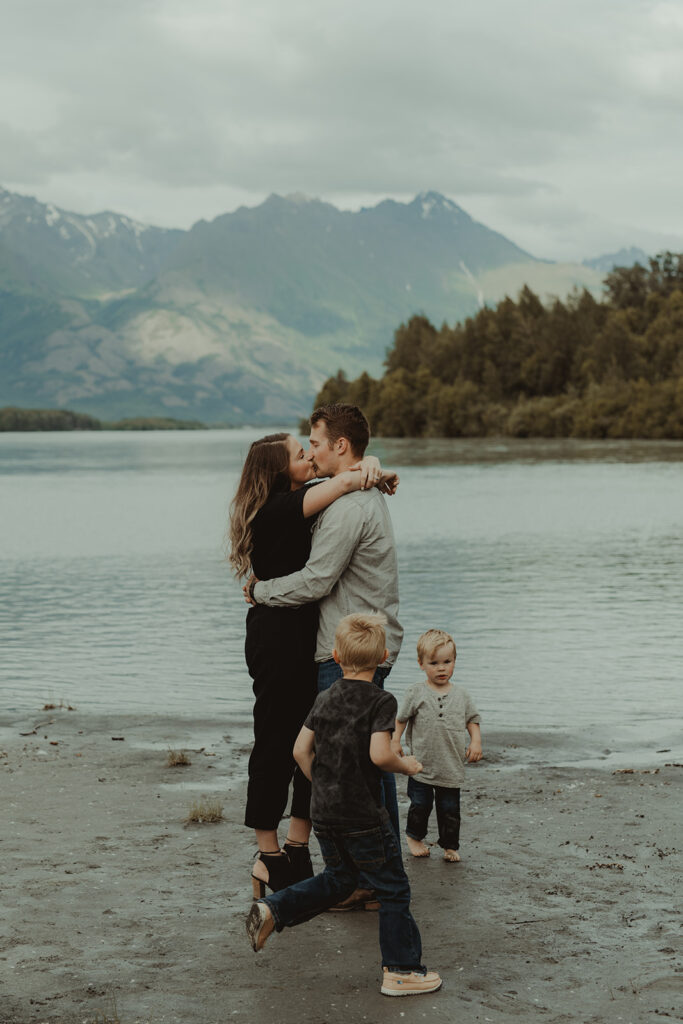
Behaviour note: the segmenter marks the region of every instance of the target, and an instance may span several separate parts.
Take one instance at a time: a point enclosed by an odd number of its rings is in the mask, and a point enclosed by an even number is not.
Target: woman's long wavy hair
[[[238,487],[230,507],[230,520],[228,534],[229,549],[228,560],[237,578],[245,577],[250,572],[253,543],[252,524],[255,517],[272,493],[289,490],[291,485],[288,469],[290,457],[286,442],[290,434],[279,433],[266,436],[252,443],[246,458]]]

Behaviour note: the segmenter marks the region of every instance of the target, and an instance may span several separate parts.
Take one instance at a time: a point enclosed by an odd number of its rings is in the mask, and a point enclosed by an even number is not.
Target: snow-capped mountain
[[[22,275],[17,267],[15,271],[27,283],[60,295],[94,295],[139,286],[156,274],[183,232],[147,226],[117,213],[107,212],[86,216],[62,210],[51,204],[41,203],[32,198],[14,194],[0,188],[0,244],[6,252],[11,252],[17,264],[28,264]]]
[[[584,265],[592,268],[606,274],[610,272],[616,267],[630,267],[637,263],[644,267],[648,267],[649,263],[649,257],[641,248],[635,247],[623,248],[614,253],[604,254],[591,259],[587,259],[583,261]]]
[[[105,417],[168,414],[211,421],[280,420],[304,414],[322,380],[336,371],[379,373],[395,329],[417,311],[437,322],[454,323],[507,293],[513,295],[525,284],[562,295],[574,284],[599,287],[600,274],[583,266],[562,267],[537,260],[498,233],[475,221],[455,202],[435,192],[423,192],[408,204],[387,200],[356,212],[341,211],[321,200],[273,195],[255,208],[244,207],[183,232],[154,228],[113,212],[83,216],[0,189],[0,405],[66,407]]]

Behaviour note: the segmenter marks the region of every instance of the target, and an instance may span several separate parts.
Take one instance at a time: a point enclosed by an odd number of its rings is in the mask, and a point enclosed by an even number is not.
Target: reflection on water
[[[414,647],[418,633],[435,624],[454,632],[458,642],[457,678],[473,692],[487,723],[500,727],[604,730],[604,744],[620,726],[641,726],[646,740],[680,720],[680,684],[683,677],[683,470],[683,443],[487,440],[381,441],[376,447],[386,464],[400,466],[402,485],[391,505],[399,553],[405,646],[390,682],[397,694],[416,678]],[[246,720],[250,713],[250,682],[243,663],[244,604],[223,562],[222,543],[226,512],[248,444],[261,430],[189,433],[0,434],[0,685],[5,709],[35,710],[49,699],[68,701],[83,710],[150,711]]]
[[[406,465],[467,464],[556,461],[566,462],[591,461],[624,463],[661,461],[683,462],[683,441],[649,441],[491,438],[457,439],[434,438],[413,440],[403,439],[377,439],[372,450],[389,464]]]

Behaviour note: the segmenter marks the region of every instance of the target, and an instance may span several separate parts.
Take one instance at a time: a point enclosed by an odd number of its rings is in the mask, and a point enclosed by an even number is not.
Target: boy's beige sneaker
[[[381,988],[381,994],[389,996],[404,996],[434,992],[440,989],[442,985],[442,979],[437,972],[430,971],[425,974],[418,972],[402,973],[390,971],[387,967],[383,967],[383,980]]]

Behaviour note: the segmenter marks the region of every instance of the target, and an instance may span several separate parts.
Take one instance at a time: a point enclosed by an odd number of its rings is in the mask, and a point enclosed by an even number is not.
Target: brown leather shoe
[[[380,906],[379,902],[376,898],[375,891],[359,888],[351,893],[347,898],[334,906],[329,908],[330,911],[341,912],[360,910],[377,911]]]

